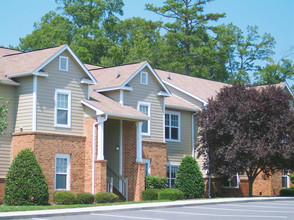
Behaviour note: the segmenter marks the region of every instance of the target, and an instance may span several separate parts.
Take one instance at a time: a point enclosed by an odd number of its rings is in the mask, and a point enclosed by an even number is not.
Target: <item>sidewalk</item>
[[[165,202],[144,203],[115,205],[105,206],[90,207],[80,208],[58,209],[29,211],[11,212],[0,212],[0,219],[13,219],[36,218],[42,218],[55,216],[70,215],[84,214],[96,212],[109,212],[125,210],[130,210],[151,209],[160,208],[175,207],[188,206],[213,204],[236,203],[260,201],[264,201],[289,200],[294,200],[294,197],[257,197],[251,198],[245,197],[247,198],[218,198],[214,199],[192,200],[185,200]]]

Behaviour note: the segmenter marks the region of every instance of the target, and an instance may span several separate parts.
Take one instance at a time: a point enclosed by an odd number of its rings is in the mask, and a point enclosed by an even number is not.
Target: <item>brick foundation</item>
[[[143,141],[143,158],[150,159],[151,165],[151,175],[153,176],[166,177],[166,173],[167,153],[167,143],[157,142]]]
[[[18,152],[26,148],[29,148],[33,150],[46,178],[49,188],[49,202],[52,202],[53,198],[53,194],[55,190],[55,153],[70,154],[70,191],[75,193],[79,193],[84,192],[85,186],[85,142],[86,138],[83,136],[61,135],[59,134],[39,133],[27,132],[25,133],[21,133],[13,134],[13,139],[12,144],[13,148],[12,152],[13,158],[18,154]]]
[[[107,188],[107,160],[96,160],[95,163],[95,194],[99,192],[106,192]]]

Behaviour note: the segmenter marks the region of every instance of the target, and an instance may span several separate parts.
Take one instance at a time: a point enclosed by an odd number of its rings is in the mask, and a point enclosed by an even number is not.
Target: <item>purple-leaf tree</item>
[[[201,114],[199,122],[199,142],[197,147],[198,153],[198,157],[202,155],[205,159],[204,168],[209,169],[210,173],[220,177],[237,175],[235,173],[244,173],[248,176],[249,186],[249,196],[252,196],[253,184],[256,177],[262,172],[266,175],[270,175],[280,169],[285,168],[289,168],[293,161],[294,149],[294,115],[289,102],[293,98],[278,85],[253,87],[247,87],[240,85],[234,85],[222,89],[215,98],[210,99],[208,104]]]

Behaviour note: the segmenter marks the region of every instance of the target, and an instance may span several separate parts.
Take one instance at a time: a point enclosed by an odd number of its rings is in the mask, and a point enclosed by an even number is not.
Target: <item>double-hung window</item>
[[[142,71],[141,70],[140,77],[140,83],[144,85],[148,85],[148,72]]]
[[[151,104],[147,102],[138,102],[138,110],[144,114],[150,117],[150,110]],[[143,122],[142,125],[142,133],[143,135],[147,135],[150,136],[150,119],[148,120]]]
[[[55,92],[55,127],[61,127],[70,128],[71,126],[71,92],[70,90],[56,89]]]
[[[289,185],[290,180],[289,182],[289,170],[287,169],[283,169],[282,172],[282,186],[283,188],[287,188],[291,187]]]
[[[56,154],[55,157],[55,190],[70,190],[70,155],[68,154]]]
[[[239,188],[239,177],[238,172],[237,174],[231,177],[227,178],[226,177],[223,183],[223,188]]]
[[[166,111],[165,114],[165,137],[166,141],[180,141],[180,113],[178,112],[170,111]]]
[[[145,176],[150,176],[151,172],[151,163],[150,159],[143,159],[143,161],[145,164]]]
[[[169,188],[174,188],[174,183],[176,176],[177,171],[179,166],[177,163],[177,165],[175,164],[171,165],[173,164],[167,164],[167,174],[168,184]]]

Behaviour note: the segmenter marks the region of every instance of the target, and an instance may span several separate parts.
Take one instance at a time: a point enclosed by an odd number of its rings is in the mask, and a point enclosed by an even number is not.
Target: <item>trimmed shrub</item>
[[[176,176],[175,183],[175,187],[183,192],[187,198],[198,198],[203,197],[205,190],[205,185],[202,173],[201,172],[196,161],[193,157],[187,155],[183,158],[181,163],[177,171]]]
[[[160,191],[160,189],[147,189],[143,191],[142,194],[142,199],[145,200],[158,200],[158,195]]]
[[[67,205],[76,204],[77,198],[75,194],[73,192],[69,191],[55,191],[53,195],[53,202],[58,205]]]
[[[284,188],[280,190],[280,196],[294,196],[294,188],[293,187],[291,188]]]
[[[110,203],[117,202],[119,197],[115,194],[110,192],[100,192],[94,195],[96,203]]]
[[[46,181],[45,177],[39,164],[33,152],[29,149],[26,149],[19,152],[12,163],[8,171],[5,182],[4,203],[7,205],[47,205],[49,197],[48,189],[48,185]]]
[[[168,182],[167,178],[163,177],[151,176],[146,176],[145,179],[145,188],[148,189],[163,189],[168,188]]]
[[[77,197],[77,204],[92,204],[94,201],[94,195],[93,195],[90,193],[84,192],[86,193],[80,193],[76,195]]]
[[[172,188],[168,188],[170,189],[165,189],[161,190],[158,194],[158,199],[161,200],[180,200],[184,198],[184,194],[181,190]]]
[[[293,185],[294,183],[294,170],[290,175],[290,179]]]

